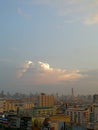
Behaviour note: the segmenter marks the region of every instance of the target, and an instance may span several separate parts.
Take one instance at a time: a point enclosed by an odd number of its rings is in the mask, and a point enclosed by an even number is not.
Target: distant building
[[[96,95],[93,95],[93,103],[98,103],[98,94],[94,94]]]

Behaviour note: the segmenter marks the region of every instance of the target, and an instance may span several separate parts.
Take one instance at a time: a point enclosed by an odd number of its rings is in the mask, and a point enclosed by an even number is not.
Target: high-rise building
[[[39,96],[39,106],[43,107],[41,106],[46,107],[50,107],[54,106],[54,96],[52,95],[48,95],[44,93],[41,93]]]

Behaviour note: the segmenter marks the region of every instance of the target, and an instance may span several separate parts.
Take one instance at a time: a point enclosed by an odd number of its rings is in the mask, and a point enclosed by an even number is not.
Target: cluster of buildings
[[[23,109],[29,109],[35,106],[44,107],[53,107],[54,105],[54,96],[52,95],[47,95],[43,93],[39,95],[38,95],[35,97],[30,97],[23,99],[10,99],[6,98],[8,99],[4,98],[1,98],[0,101],[0,112],[8,111],[12,110],[16,111],[18,109],[22,110]]]
[[[23,109],[29,109],[33,107],[34,107],[34,103],[30,101],[29,102],[26,98],[25,100],[19,99],[0,99],[0,113],[4,112],[13,111],[18,111],[20,108],[20,110]]]
[[[52,130],[60,130],[60,128],[65,129],[64,123],[68,118],[69,124],[67,129],[69,130],[73,128],[73,129],[74,130],[74,127],[71,126],[78,126],[80,126],[84,129],[88,129],[97,130],[98,128],[98,96],[97,94],[93,96],[93,102],[88,103],[86,102],[79,103],[79,100],[78,102],[72,97],[69,102],[67,100],[67,103],[63,101],[56,99],[53,95],[49,95],[44,93],[41,93],[41,94],[27,98],[23,99],[0,99],[0,115],[10,112],[13,112],[22,117],[25,116],[33,117],[32,118],[32,123],[33,125],[35,120],[36,122],[36,120],[40,122],[46,118],[47,118],[51,119],[49,121],[53,127],[54,129]],[[40,129],[41,122],[38,128],[40,128],[38,129],[36,127],[36,130],[38,130]]]

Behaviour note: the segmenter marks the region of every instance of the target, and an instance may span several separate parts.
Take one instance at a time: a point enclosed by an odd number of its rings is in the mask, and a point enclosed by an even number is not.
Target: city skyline
[[[97,93],[98,87],[98,63],[97,59],[98,51],[97,52],[98,44],[98,36],[97,38],[98,31],[97,26],[98,28],[98,4],[97,0],[91,2],[87,0],[71,0],[67,1],[61,0],[54,0],[53,2],[50,0],[28,0],[30,1],[22,0],[12,0],[6,1],[0,0],[0,29],[1,27],[0,36],[1,36],[0,41],[0,90],[15,92],[21,92],[25,93],[36,92],[56,93],[57,92],[61,94],[71,94],[71,88],[75,89],[75,94],[93,94]]]

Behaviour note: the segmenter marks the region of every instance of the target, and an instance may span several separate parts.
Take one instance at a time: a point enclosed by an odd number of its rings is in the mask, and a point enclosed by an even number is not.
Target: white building
[[[77,124],[87,124],[89,121],[89,109],[81,108],[68,108],[66,111],[66,113],[69,117],[70,115],[71,122]]]

